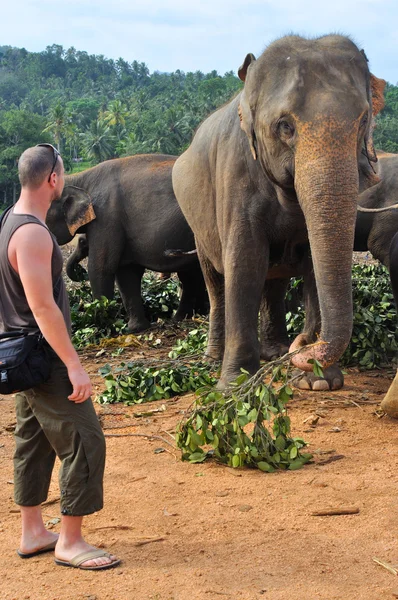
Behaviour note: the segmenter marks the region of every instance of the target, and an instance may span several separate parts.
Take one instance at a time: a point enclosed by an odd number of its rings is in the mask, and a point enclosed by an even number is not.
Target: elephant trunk
[[[321,313],[321,329],[318,342],[325,342],[296,354],[293,358],[293,365],[307,371],[314,367],[308,360],[316,358],[325,368],[338,361],[348,344],[351,336],[353,316],[351,275],[358,188],[358,173],[355,143],[352,142],[350,152],[344,152],[344,157],[324,156],[308,161],[300,161],[299,154],[296,158],[296,188],[307,226]],[[292,344],[291,350],[295,350],[305,343],[299,336]]]

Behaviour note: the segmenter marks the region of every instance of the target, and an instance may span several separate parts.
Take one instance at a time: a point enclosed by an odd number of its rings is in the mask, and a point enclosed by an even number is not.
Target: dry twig
[[[341,508],[320,509],[322,510],[315,511],[310,514],[313,516],[328,516],[345,515],[358,514],[361,510],[357,507],[339,507]]]
[[[95,532],[95,531],[112,529],[117,530],[133,530],[133,528],[132,526],[124,525],[111,525],[107,526],[103,526],[90,529],[90,532]]]
[[[150,538],[139,540],[138,540],[132,544],[135,546],[141,546],[152,543],[157,542],[163,541],[167,538],[161,537],[157,537],[155,538]]]
[[[375,557],[373,557],[373,561],[387,570],[394,575],[398,575],[398,570],[392,565]]]

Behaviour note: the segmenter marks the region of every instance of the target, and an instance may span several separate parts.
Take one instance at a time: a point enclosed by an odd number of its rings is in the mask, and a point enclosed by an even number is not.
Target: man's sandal
[[[28,553],[24,553],[17,549],[17,553],[19,557],[25,559],[34,557],[44,553],[54,551],[57,541],[57,539],[49,544],[41,548],[34,551]]]
[[[103,570],[115,567],[121,563],[121,559],[116,559],[112,562],[101,565],[82,566],[84,562],[98,558],[106,557],[107,558],[111,558],[112,555],[105,551],[101,550],[93,550],[85,552],[79,554],[69,561],[64,561],[56,558],[55,563],[60,566],[70,567],[74,568],[78,568],[84,570]]]

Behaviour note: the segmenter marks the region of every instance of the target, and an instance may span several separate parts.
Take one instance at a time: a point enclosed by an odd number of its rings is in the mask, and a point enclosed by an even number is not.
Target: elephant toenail
[[[311,388],[309,383],[306,379],[302,379],[298,382],[297,386],[299,389],[306,390],[310,390]]]
[[[313,388],[311,388],[315,391],[328,391],[329,389],[329,385],[327,381],[323,379],[319,380],[318,380],[313,383]]]

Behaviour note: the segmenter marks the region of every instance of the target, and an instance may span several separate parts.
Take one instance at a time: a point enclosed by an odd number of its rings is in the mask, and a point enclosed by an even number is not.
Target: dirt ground
[[[19,535],[19,513],[13,502],[12,470],[14,410],[12,398],[0,398],[0,526],[2,557],[0,565],[0,600],[218,600],[294,599],[299,600],[381,600],[398,597],[398,578],[372,560],[376,557],[393,565],[398,564],[397,521],[398,514],[397,485],[398,422],[377,413],[378,405],[394,374],[387,370],[362,373],[350,369],[343,391],[335,392],[296,392],[290,408],[293,435],[304,436],[315,461],[298,471],[268,474],[253,470],[234,470],[212,463],[193,465],[181,462],[178,452],[169,445],[176,424],[192,400],[192,395],[130,407],[119,405],[96,406],[107,438],[107,460],[105,482],[105,509],[85,519],[85,535],[91,543],[108,548],[124,560],[119,568],[102,572],[86,572],[55,566],[51,553],[23,561],[16,555]],[[59,490],[55,471],[48,502],[44,507],[45,519],[56,532],[59,528]],[[99,392],[103,384],[96,370],[110,358],[86,352],[81,354]],[[358,514],[338,516],[312,516],[314,510],[357,507]],[[166,410],[147,416],[138,415],[163,406]],[[162,349],[145,351],[146,355],[158,355]]]

